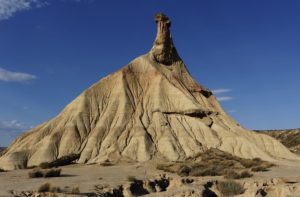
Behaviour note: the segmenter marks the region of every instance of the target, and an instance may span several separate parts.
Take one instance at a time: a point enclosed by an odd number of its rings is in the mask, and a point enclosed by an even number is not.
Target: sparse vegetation
[[[42,184],[38,189],[38,192],[44,193],[45,192],[50,192],[54,193],[61,192],[61,191],[60,187],[54,187],[50,185],[52,184],[48,183],[46,183]]]
[[[251,177],[253,175],[246,170],[240,173],[235,171],[240,171],[244,169],[254,168],[263,166],[267,168],[274,166],[274,164],[264,161],[259,158],[250,159],[246,159],[231,155],[231,154],[213,148],[199,155],[200,161],[188,161],[184,163],[177,163],[157,164],[157,169],[162,170],[167,172],[176,173],[181,176],[219,176],[223,175],[227,178],[236,179]]]
[[[261,172],[268,171],[268,169],[266,167],[262,166],[259,166],[251,168],[251,171],[256,172]]]
[[[99,164],[102,166],[110,166],[114,165],[111,161],[107,160]]]
[[[138,181],[138,179],[136,177],[132,176],[128,176],[127,179],[128,181],[133,182]]]
[[[28,173],[29,178],[33,178],[50,177],[59,177],[61,173],[61,169],[57,168],[50,169],[46,170],[44,170],[37,168],[38,169],[34,169]]]
[[[28,173],[29,178],[37,178],[44,177],[44,173],[39,169],[34,169]]]
[[[217,188],[223,195],[228,196],[243,194],[245,191],[245,190],[242,185],[236,182],[232,181],[222,181],[217,183]]]
[[[44,171],[44,177],[59,177],[61,173],[61,169],[57,168],[53,168],[55,169],[49,169],[51,170]]]
[[[38,192],[50,192],[51,186],[51,184],[49,183],[44,183],[46,184],[42,184],[38,189]]]
[[[80,194],[80,190],[79,187],[73,187],[71,191],[71,194]]]
[[[73,162],[78,159],[79,159],[80,155],[81,154],[71,154],[69,155],[63,156],[58,159],[55,160],[51,162],[42,162],[39,166],[40,168],[45,169],[56,167],[67,165],[71,164]]]
[[[247,171],[246,170],[241,172],[242,173],[235,172],[237,171],[229,170],[231,171],[227,171],[224,177],[228,179],[237,179],[248,178],[253,176],[253,174],[252,174]]]

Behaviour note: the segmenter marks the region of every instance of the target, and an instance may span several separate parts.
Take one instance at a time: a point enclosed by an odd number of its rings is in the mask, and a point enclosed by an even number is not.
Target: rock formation
[[[202,152],[213,147],[233,154],[237,156],[248,158],[259,157],[271,161],[278,158],[299,159],[280,143],[271,137],[244,129],[227,114],[223,110],[212,93],[192,79],[184,63],[180,58],[174,46],[170,32],[171,23],[168,17],[163,14],[158,14],[155,18],[157,25],[157,37],[150,52],[135,59],[118,71],[105,77],[86,90],[68,105],[59,115],[17,138],[0,159],[0,168],[7,169],[14,169],[37,165],[43,162],[50,162],[60,157],[72,154],[80,154],[79,163],[85,163],[102,162],[107,160],[117,162],[124,159],[142,162],[152,159],[164,159],[170,161],[182,161],[186,159],[196,157]]]

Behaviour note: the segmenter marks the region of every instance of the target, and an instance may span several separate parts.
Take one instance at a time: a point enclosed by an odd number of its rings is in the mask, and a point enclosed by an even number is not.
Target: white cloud
[[[8,146],[8,143],[13,140],[15,139],[19,136],[24,132],[33,128],[33,126],[29,126],[28,124],[23,123],[16,120],[6,121],[1,121],[0,119],[0,146]]]
[[[17,120],[5,121],[1,121],[0,119],[0,134],[4,135],[11,136],[15,137],[19,135],[23,132],[27,130],[32,129],[33,127],[26,124],[18,121]]]
[[[222,101],[228,101],[233,99],[233,97],[227,96],[220,96],[222,97],[217,97],[217,100],[221,102]]]
[[[215,94],[225,93],[233,91],[230,89],[220,88],[222,89],[216,89],[211,91]]]
[[[0,0],[0,21],[8,19],[18,12],[21,11],[29,10],[33,8],[40,8],[46,6],[50,4],[51,0]],[[62,1],[66,1],[77,2],[79,3],[85,1],[89,2],[93,2],[95,0],[60,0]]]
[[[13,16],[16,12],[21,11],[28,10],[36,7],[37,8],[42,7],[48,4],[46,0],[0,0],[0,21],[3,20],[7,19]]]
[[[31,74],[18,72],[14,72],[6,70],[0,67],[0,81],[13,82],[21,82],[33,80],[37,78],[36,76]]]

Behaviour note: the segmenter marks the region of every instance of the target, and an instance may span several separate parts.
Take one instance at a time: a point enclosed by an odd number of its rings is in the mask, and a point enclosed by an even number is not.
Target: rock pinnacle
[[[172,37],[170,31],[171,22],[169,18],[164,14],[163,13],[159,13],[155,15],[155,21],[157,25],[157,34],[152,48],[150,52],[153,56],[154,60],[161,64],[170,65],[175,62],[179,60],[180,60],[175,47],[173,43]]]

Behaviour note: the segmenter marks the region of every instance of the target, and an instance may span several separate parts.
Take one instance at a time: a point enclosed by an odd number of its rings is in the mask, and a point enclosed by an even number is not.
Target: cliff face
[[[124,159],[128,159],[136,161],[146,161],[152,159],[165,159],[171,161],[178,161],[195,157],[200,153],[212,147],[246,158],[260,157],[267,161],[279,158],[298,159],[292,153],[276,140],[269,136],[252,132],[241,127],[227,114],[223,110],[212,93],[192,79],[185,65],[178,55],[172,40],[169,28],[171,23],[166,15],[160,14],[155,17],[158,28],[157,37],[150,52],[137,58],[118,71],[105,77],[86,90],[74,100],[55,118],[46,122],[17,138],[0,159],[0,168],[9,169],[23,168],[27,166],[38,165],[42,162],[51,161],[72,153],[80,154],[79,163],[102,162],[106,160],[117,161]]]

